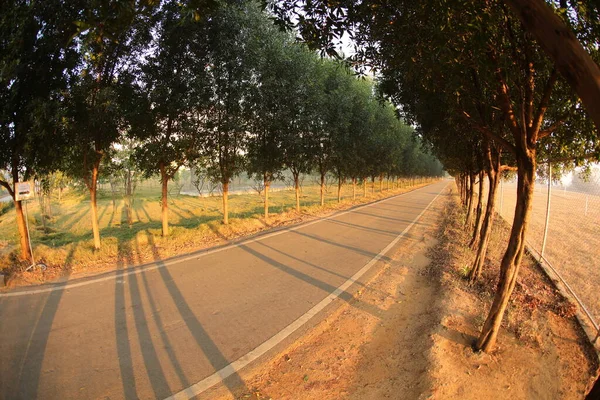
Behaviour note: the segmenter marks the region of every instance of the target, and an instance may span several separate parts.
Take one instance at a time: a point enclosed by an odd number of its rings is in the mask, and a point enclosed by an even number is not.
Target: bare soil
[[[484,321],[496,281],[498,260],[502,253],[506,226],[495,228],[489,258],[481,283],[470,287],[464,277],[474,256],[466,247],[469,238],[464,225],[464,216],[453,193],[439,198],[396,248],[392,258],[349,303],[344,303],[299,340],[269,360],[240,374],[250,391],[237,393],[235,398],[272,399],[438,399],[455,398],[466,399],[499,398],[580,399],[597,368],[597,357],[573,316],[574,307],[559,295],[550,282],[530,259],[522,267],[519,283],[498,341],[498,348],[490,354],[472,352],[471,345]],[[218,390],[210,392],[211,398],[231,399],[231,393]]]
[[[508,226],[497,218],[495,223],[482,279],[475,285],[469,286],[464,278],[472,261],[472,254],[467,245],[470,239],[469,230],[464,228],[464,215],[455,197],[450,199],[440,223],[439,245],[430,252],[436,267],[431,271],[439,276],[443,293],[441,323],[435,333],[431,359],[436,367],[433,371],[434,398],[480,399],[485,398],[582,399],[598,367],[598,357],[575,318],[575,306],[562,296],[530,256],[524,256],[516,287],[503,322],[496,349],[489,354],[472,352],[471,346],[484,323],[497,282],[498,268],[509,233]]]

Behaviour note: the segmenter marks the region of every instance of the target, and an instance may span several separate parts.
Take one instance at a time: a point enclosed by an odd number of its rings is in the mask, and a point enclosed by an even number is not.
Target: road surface
[[[164,399],[170,397],[186,399],[201,393],[217,382],[232,390],[244,385],[236,370],[261,357],[265,358],[299,335],[328,311],[327,304],[347,300],[377,267],[378,262],[418,220],[426,208],[449,183],[445,180],[408,193],[337,214],[329,218],[258,236],[236,244],[193,254],[174,260],[160,260],[140,268],[120,270],[97,277],[0,293],[0,399]]]

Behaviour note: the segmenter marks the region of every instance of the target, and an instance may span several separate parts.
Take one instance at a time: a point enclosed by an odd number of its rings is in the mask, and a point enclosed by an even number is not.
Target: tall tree
[[[259,62],[258,53],[253,46],[256,44],[256,36],[261,35],[261,29],[268,20],[254,3],[224,6],[216,12],[210,20],[207,37],[208,54],[208,63],[204,69],[208,86],[211,91],[208,111],[205,115],[205,125],[206,133],[203,146],[210,174],[221,183],[223,195],[223,223],[228,224],[229,218],[228,203],[229,185],[232,179],[244,169],[244,153],[246,148],[247,134],[253,111],[251,97]]]
[[[121,78],[142,54],[150,40],[154,13],[157,3],[131,0],[121,1],[105,1],[95,0],[85,4],[78,18],[73,21],[79,30],[73,40],[80,54],[82,64],[79,70],[78,80],[72,87],[70,93],[71,110],[70,115],[71,142],[70,147],[72,154],[69,158],[71,173],[81,177],[89,190],[93,236],[95,250],[101,247],[97,205],[97,187],[100,167],[102,159],[113,144],[118,141],[121,130],[125,128]]]
[[[150,45],[154,52],[144,60],[140,67],[137,90],[139,97],[132,96],[130,102],[139,104],[138,110],[134,109],[135,117],[131,132],[133,136],[143,141],[142,145],[136,148],[134,156],[140,169],[148,176],[159,174],[161,183],[162,235],[168,236],[168,184],[173,178],[181,166],[192,161],[196,155],[197,144],[200,140],[203,132],[198,120],[193,117],[207,108],[208,92],[204,71],[208,58],[205,21],[198,21],[188,16],[186,11],[178,2],[168,2],[162,7],[153,41]],[[140,120],[140,115],[148,117]]]
[[[64,95],[77,63],[76,47],[68,41],[75,32],[75,27],[72,23],[78,16],[78,2],[66,3],[50,0],[42,2],[16,1],[2,3],[0,10],[0,128],[0,168],[8,172],[9,179],[0,178],[0,185],[6,189],[15,202],[16,220],[19,233],[22,260],[31,258],[28,234],[21,201],[15,200],[15,186],[18,181],[28,180],[38,173],[55,168],[62,152],[61,144],[63,135]]]

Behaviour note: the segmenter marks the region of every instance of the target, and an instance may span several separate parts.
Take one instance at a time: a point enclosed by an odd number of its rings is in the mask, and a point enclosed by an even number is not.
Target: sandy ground
[[[240,373],[249,391],[237,393],[235,398],[270,399],[471,399],[494,398],[577,399],[582,397],[597,366],[596,356],[575,321],[570,304],[565,302],[532,262],[525,263],[519,284],[500,336],[497,349],[490,354],[473,353],[471,344],[483,323],[491,299],[496,271],[487,267],[483,284],[469,287],[461,276],[465,251],[462,241],[468,236],[459,221],[462,216],[456,210],[456,197],[447,195],[439,198],[395,250],[393,257],[371,280],[367,288],[361,291],[347,304],[342,305],[292,345],[262,364]],[[217,390],[211,393],[211,398],[232,399],[232,394]],[[492,260],[502,254],[502,241],[489,251]]]

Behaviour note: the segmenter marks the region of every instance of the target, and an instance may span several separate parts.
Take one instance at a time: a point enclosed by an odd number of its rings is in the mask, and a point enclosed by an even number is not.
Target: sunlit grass
[[[158,255],[161,259],[199,249],[276,226],[300,221],[307,218],[409,190],[408,182],[403,182],[400,188],[386,190],[387,185],[384,181],[383,191],[379,192],[379,184],[375,183],[375,194],[370,187],[365,198],[361,187],[357,187],[356,201],[352,200],[352,185],[344,185],[342,203],[337,203],[337,188],[332,187],[326,194],[326,207],[320,207],[319,187],[311,183],[302,187],[301,202],[301,213],[295,212],[295,195],[293,189],[274,189],[270,194],[270,217],[268,223],[264,219],[263,198],[256,193],[229,195],[230,225],[222,225],[222,196],[202,197],[179,195],[169,196],[169,213],[170,233],[168,237],[161,237],[161,220],[160,191],[158,187],[142,187],[137,190],[132,209],[132,223],[128,225],[126,203],[122,197],[111,198],[110,193],[101,193],[98,200],[99,223],[102,245],[101,250],[93,250],[89,197],[83,193],[74,191],[63,196],[60,204],[56,198],[52,198],[52,212],[44,227],[38,201],[28,202],[29,222],[35,258],[49,264],[46,279],[69,273],[92,272],[151,261]],[[13,272],[18,271],[15,254],[19,250],[14,208],[0,217],[0,268]],[[25,280],[38,280],[45,279],[38,273],[35,277],[24,275]]]

